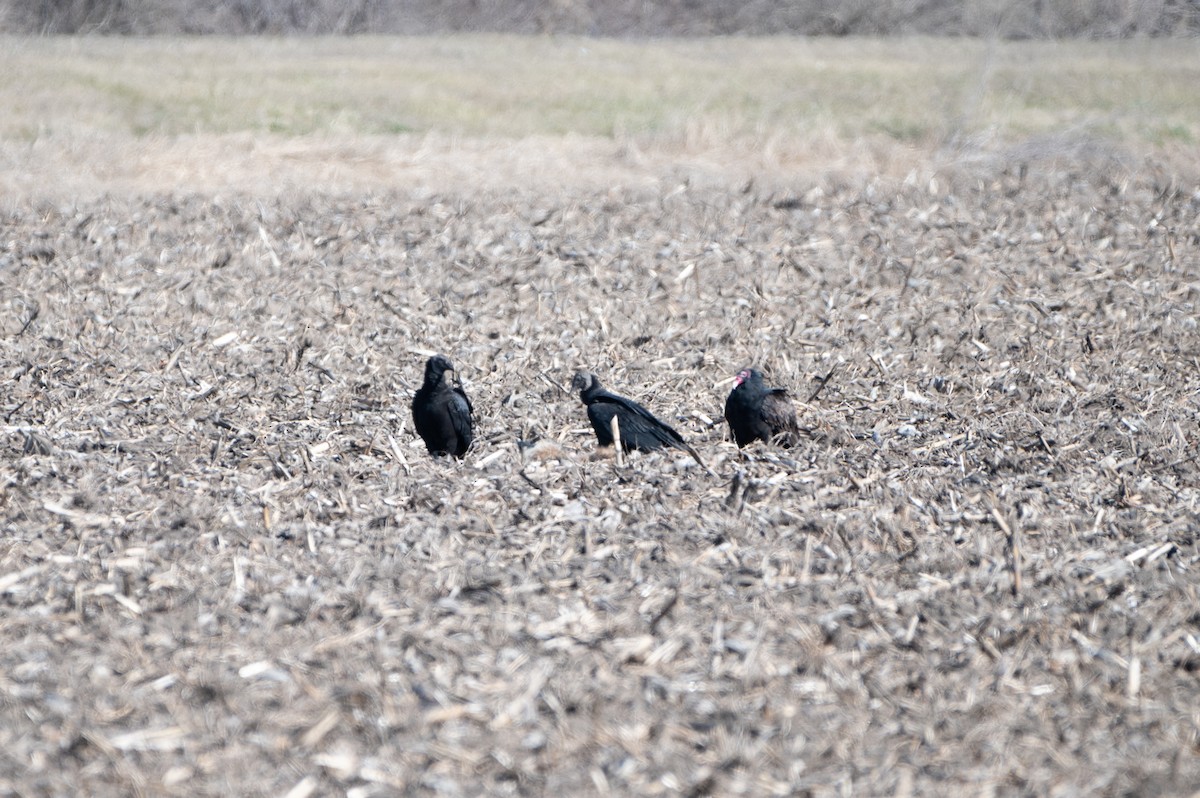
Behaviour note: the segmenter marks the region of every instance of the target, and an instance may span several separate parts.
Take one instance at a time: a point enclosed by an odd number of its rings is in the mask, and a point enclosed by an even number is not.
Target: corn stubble
[[[292,198],[263,202],[171,196],[16,209],[0,220],[0,401],[8,449],[0,465],[0,752],[18,767],[0,769],[16,792],[355,794],[881,794],[1177,792],[1200,781],[1194,749],[1197,645],[1196,204],[1188,189],[1159,175],[980,169],[929,182],[801,185],[794,194],[686,189]],[[569,380],[584,365],[650,402],[699,451],[711,474],[675,448],[602,459]],[[408,411],[426,357],[450,352],[475,409],[475,443],[463,461],[427,456]],[[757,442],[739,451],[721,419],[731,373],[752,362],[790,389],[804,434],[788,449]]]

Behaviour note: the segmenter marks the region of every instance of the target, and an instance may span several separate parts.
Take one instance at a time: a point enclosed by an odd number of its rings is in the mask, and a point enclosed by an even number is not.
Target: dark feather
[[[472,405],[462,388],[452,382],[451,376],[454,372],[453,363],[443,356],[437,354],[426,362],[423,386],[414,395],[412,409],[415,428],[431,455],[449,454],[459,458],[463,457],[473,441]]]
[[[768,388],[764,386],[762,374],[755,369],[747,369],[739,373],[737,382],[727,399],[725,407],[725,416],[739,447],[743,447],[757,440],[776,441],[785,446],[793,445],[798,441],[799,431],[794,404],[784,388]]]
[[[581,400],[587,407],[587,414],[600,446],[611,446],[614,442],[611,423],[615,416],[618,421],[618,429],[623,450],[653,451],[665,447],[675,448],[688,452],[699,464],[704,465],[698,454],[682,437],[676,430],[657,418],[643,406],[635,401],[607,391],[593,374],[579,371],[573,378],[572,389],[579,392]]]

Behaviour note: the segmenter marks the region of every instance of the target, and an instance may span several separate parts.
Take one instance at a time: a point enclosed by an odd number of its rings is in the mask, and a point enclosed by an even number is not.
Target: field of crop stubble
[[[223,192],[132,182],[110,197],[14,199],[0,221],[0,398],[5,446],[0,476],[0,794],[686,794],[1185,794],[1200,781],[1200,552],[1196,458],[1200,197],[1194,177],[1143,143],[1095,144],[1065,152],[1021,145],[969,161],[912,155],[911,178],[805,170],[700,171],[687,155],[629,155],[636,142],[613,143],[608,186],[603,165],[513,182],[492,164],[544,146],[547,159],[583,144],[455,143],[456,180],[395,168],[403,188],[284,192],[249,180]],[[622,465],[596,452],[581,404],[563,390],[579,365],[647,404],[687,435],[716,474],[678,452],[630,456]],[[812,438],[791,451],[754,447],[741,456],[719,420],[728,377],[753,362],[795,392]],[[407,403],[433,350],[455,358],[477,410],[478,445],[462,464],[430,459],[412,433]]]

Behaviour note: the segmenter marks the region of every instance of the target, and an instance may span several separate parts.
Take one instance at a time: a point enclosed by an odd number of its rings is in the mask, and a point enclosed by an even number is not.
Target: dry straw
[[[1038,162],[1003,172],[983,165],[928,181],[801,184],[786,192],[670,187],[536,194],[297,196],[271,201],[182,196],[21,207],[0,219],[0,401],[9,449],[0,466],[0,752],[0,791],[96,794],[881,794],[1183,792],[1196,784],[1197,558],[1197,209],[1193,186],[1150,171],[1124,174]],[[561,388],[581,363],[645,398],[704,455],[712,475],[674,449],[600,463],[581,406]],[[413,434],[407,407],[428,352],[452,356],[478,411],[476,446],[463,462],[429,458]],[[720,419],[727,378],[752,363],[792,390],[811,436],[790,450],[733,446]]]

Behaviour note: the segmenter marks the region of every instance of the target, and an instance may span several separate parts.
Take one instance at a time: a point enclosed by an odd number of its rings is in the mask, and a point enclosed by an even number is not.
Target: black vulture
[[[727,398],[724,412],[738,446],[743,447],[756,440],[779,443],[785,446],[793,445],[798,441],[799,432],[794,405],[786,390],[782,388],[769,388],[763,385],[763,375],[755,369],[744,369],[737,375],[733,389]]]
[[[473,441],[472,406],[464,390],[453,381],[454,367],[449,359],[437,354],[426,361],[423,384],[413,397],[412,410],[415,429],[425,443],[431,455],[449,454],[461,459]]]
[[[613,445],[612,419],[616,417],[623,450],[653,451],[663,447],[673,447],[687,452],[703,467],[703,462],[698,454],[675,429],[658,419],[639,403],[605,390],[594,374],[583,371],[576,373],[572,381],[572,389],[578,391],[582,402],[587,406],[587,413],[600,447]]]

